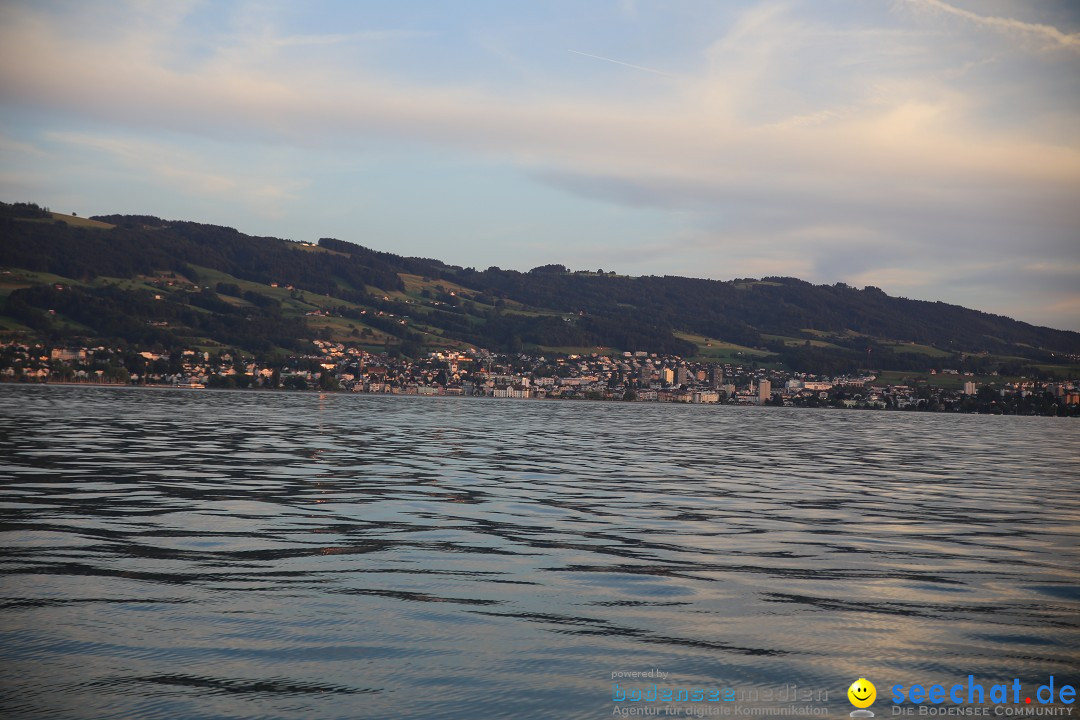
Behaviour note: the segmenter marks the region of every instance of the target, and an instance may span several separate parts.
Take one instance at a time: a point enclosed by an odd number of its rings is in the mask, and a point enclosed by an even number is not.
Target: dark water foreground
[[[542,401],[506,401],[303,394],[0,386],[0,716],[11,718],[611,718],[613,687],[647,687],[653,680],[612,678],[612,673],[659,669],[662,686],[758,692],[788,687],[828,692],[825,715],[847,716],[846,686],[863,676],[878,685],[877,717],[890,717],[890,686],[1021,679],[1026,693],[1049,678],[1080,685],[1080,424],[1060,419]],[[685,712],[722,709],[715,702],[681,707]]]

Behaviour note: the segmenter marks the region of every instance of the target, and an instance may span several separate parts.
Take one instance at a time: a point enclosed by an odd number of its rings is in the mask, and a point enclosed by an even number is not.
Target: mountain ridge
[[[0,205],[0,263],[7,273],[3,314],[26,331],[170,345],[197,340],[243,345],[254,352],[295,351],[311,337],[362,340],[411,355],[441,345],[464,344],[506,351],[604,348],[723,358],[719,349],[734,345],[756,353],[755,360],[824,371],[873,366],[891,369],[919,369],[944,356],[989,368],[992,364],[1053,365],[1078,363],[1080,333],[1049,328],[953,304],[891,296],[873,286],[817,285],[795,278],[775,276],[721,280],[664,275],[628,276],[570,269],[554,263],[525,271],[460,267],[437,259],[407,257],[328,237],[313,243],[246,235],[233,228],[140,215],[95,215],[90,221],[114,226],[76,226],[33,204]],[[61,279],[53,284],[11,281],[10,273],[47,273]],[[65,279],[78,303],[60,302]]]

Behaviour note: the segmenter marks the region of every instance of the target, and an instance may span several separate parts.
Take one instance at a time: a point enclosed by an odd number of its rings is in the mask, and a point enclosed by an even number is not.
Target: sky
[[[777,2],[626,0],[403,2],[260,2],[3,0],[0,4],[0,200],[37,202],[59,212],[145,214],[232,226],[246,233],[312,241],[330,236],[386,251],[475,267],[529,268],[550,263],[636,275],[667,274],[720,279],[790,275],[817,283],[876,286],[893,295],[955,303],[1056,328],[1080,330],[1080,3],[1070,0],[813,0]]]

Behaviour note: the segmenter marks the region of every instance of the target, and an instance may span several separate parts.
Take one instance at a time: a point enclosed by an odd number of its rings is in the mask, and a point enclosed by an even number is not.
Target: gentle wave
[[[979,677],[1074,677],[1080,664],[1080,516],[1076,424],[1062,419],[607,403],[94,388],[0,386],[0,707],[5,717],[580,718],[611,715],[611,671],[661,668],[677,683],[764,688],[788,684],[830,688],[832,715],[847,715],[844,692],[854,677],[878,678],[901,684]]]

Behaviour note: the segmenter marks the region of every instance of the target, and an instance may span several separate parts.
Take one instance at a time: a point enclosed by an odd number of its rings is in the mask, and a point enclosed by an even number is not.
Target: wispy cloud
[[[104,154],[112,161],[116,161],[139,178],[179,192],[195,196],[226,197],[258,209],[272,216],[281,214],[279,203],[298,199],[297,193],[307,185],[306,181],[296,179],[270,178],[252,173],[240,174],[216,167],[211,159],[161,143],[84,133],[60,132],[48,132],[42,135],[47,141]]]
[[[1051,200],[1040,204],[1044,217],[1072,222],[1074,203],[1056,208],[1052,200],[1080,190],[1080,150],[1031,135],[1019,126],[989,130],[970,124],[973,100],[961,87],[917,79],[874,78],[846,91],[846,102],[821,108],[806,107],[815,97],[761,91],[802,70],[795,65],[819,28],[793,19],[780,4],[747,11],[707,53],[714,66],[704,75],[684,77],[646,98],[586,100],[550,94],[510,96],[473,86],[421,85],[372,73],[260,56],[261,64],[212,56],[190,71],[171,70],[141,45],[104,43],[61,35],[30,13],[9,18],[0,29],[0,42],[10,56],[39,59],[34,63],[0,65],[0,88],[9,102],[67,108],[118,124],[201,133],[225,139],[238,135],[348,150],[361,137],[372,135],[422,141],[505,159],[561,179],[564,186],[588,194],[613,200],[702,210],[738,203],[773,206],[772,213],[798,207],[839,216],[875,212],[970,213],[991,191],[1000,197],[986,212],[999,215],[1016,209],[1030,220],[1025,204],[1033,194]],[[575,54],[648,72],[661,71],[575,50]],[[749,64],[770,77],[754,82],[736,76]],[[779,116],[774,122],[758,122],[761,114]]]
[[[280,47],[305,46],[324,46],[353,43],[388,41],[429,37],[434,36],[432,32],[412,30],[380,30],[372,31],[345,33],[297,35],[290,35],[272,38],[271,43]]]
[[[40,156],[45,154],[44,151],[32,144],[14,139],[3,133],[0,133],[0,153],[29,155],[30,156]]]
[[[940,0],[904,0],[905,2],[966,20],[979,26],[1003,32],[1016,34],[1039,40],[1045,48],[1064,49],[1080,53],[1080,33],[1066,33],[1051,25],[1026,22],[1012,18],[981,15],[971,11],[956,7]]]

